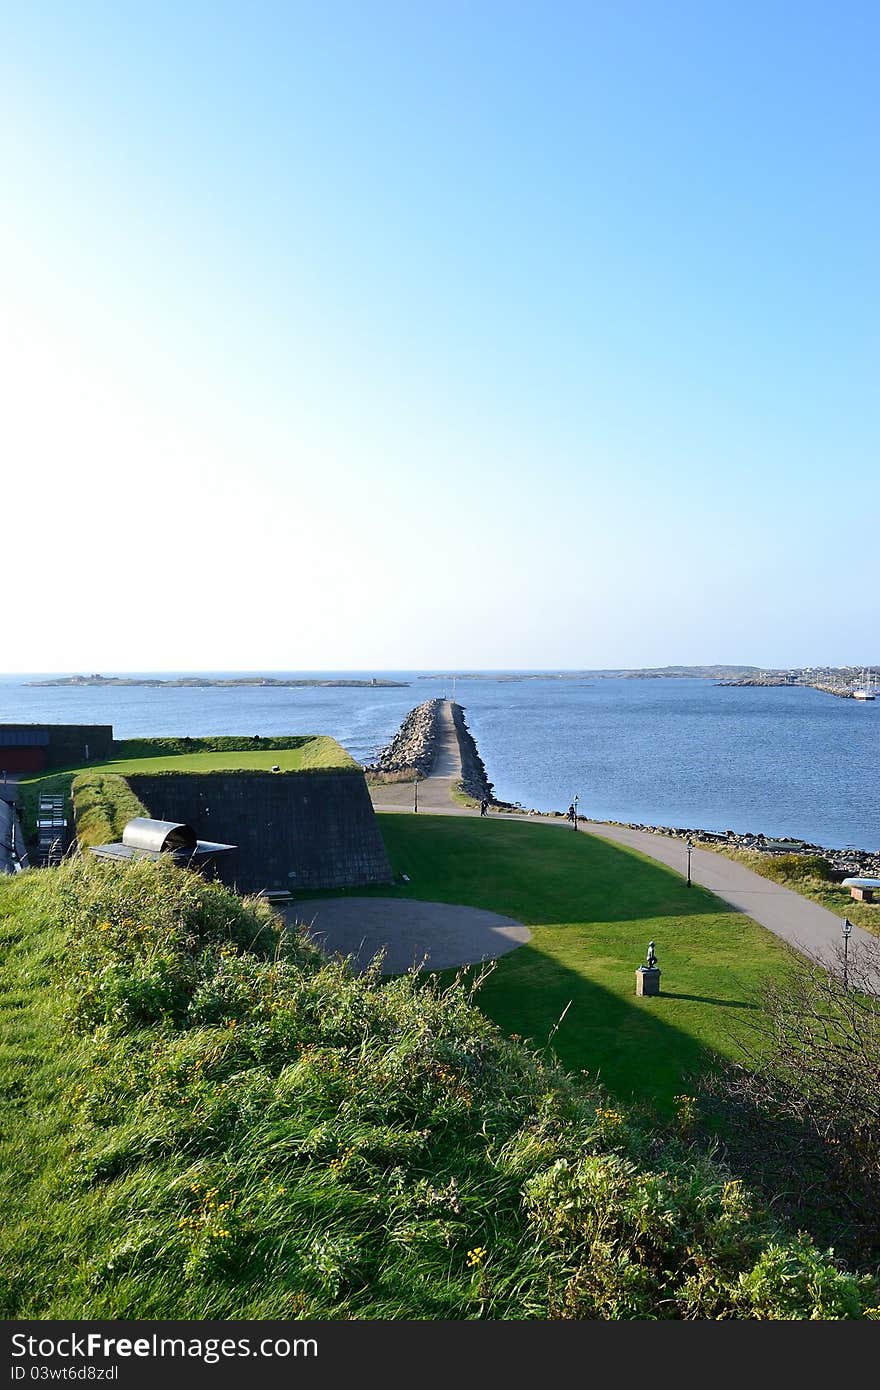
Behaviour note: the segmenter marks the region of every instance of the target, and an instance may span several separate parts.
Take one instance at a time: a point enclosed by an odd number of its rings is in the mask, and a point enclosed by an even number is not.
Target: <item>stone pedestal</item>
[[[660,982],[661,972],[659,968],[640,966],[635,973],[636,987],[635,991],[637,996],[654,996],[660,994]]]

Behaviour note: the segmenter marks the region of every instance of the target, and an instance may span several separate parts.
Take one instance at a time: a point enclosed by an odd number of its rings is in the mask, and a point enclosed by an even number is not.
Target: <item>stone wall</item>
[[[362,772],[337,771],[298,773],[242,771],[196,774],[165,773],[130,775],[126,780],[153,817],[189,823],[200,839],[235,844],[238,851],[218,859],[218,877],[243,893],[271,889],[307,890],[389,883],[393,877]]]
[[[109,760],[113,755],[113,725],[62,725],[54,726],[48,725],[49,745],[47,766],[55,768],[77,766],[89,762]]]
[[[432,699],[422,703],[409,712],[392,741],[378,753],[374,762],[365,769],[369,773],[402,773],[416,770],[424,777],[430,776],[436,756],[439,711],[443,702],[439,699]]]
[[[469,796],[479,801],[485,799],[495,806],[507,805],[496,800],[493,791],[493,785],[488,779],[485,766],[479,754],[475,741],[466,724],[463,707],[454,701],[451,706],[453,720],[458,736],[462,767],[460,784],[463,791]]]

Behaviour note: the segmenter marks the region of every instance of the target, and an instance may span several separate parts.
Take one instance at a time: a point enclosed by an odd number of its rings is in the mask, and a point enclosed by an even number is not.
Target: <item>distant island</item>
[[[318,688],[328,687],[401,688],[408,686],[410,682],[379,679],[290,679],[254,676],[230,678],[186,677],[163,679],[157,678],[106,676],[96,673],[91,675],[76,675],[26,683],[32,687],[139,687],[162,688],[220,688],[243,687]]]

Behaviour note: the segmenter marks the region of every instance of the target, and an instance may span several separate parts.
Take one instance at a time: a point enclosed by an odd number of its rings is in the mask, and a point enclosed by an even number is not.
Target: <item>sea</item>
[[[307,679],[385,679],[406,682],[403,687],[236,688],[36,687],[27,683],[46,675],[0,676],[0,722],[111,723],[116,736],[319,733],[333,735],[359,762],[367,763],[394,734],[410,708],[432,697],[455,698],[462,706],[498,798],[541,811],[564,810],[577,794],[579,812],[596,819],[798,838],[830,848],[849,847],[877,850],[880,840],[880,702],[856,702],[802,687],[724,687],[705,679],[567,677],[518,673],[515,680],[484,672],[477,680],[425,672],[260,672],[268,676]],[[244,672],[162,672],[161,677],[199,674],[224,679]]]

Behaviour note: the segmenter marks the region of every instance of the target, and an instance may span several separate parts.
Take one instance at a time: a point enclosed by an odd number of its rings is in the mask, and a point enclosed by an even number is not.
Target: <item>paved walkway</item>
[[[438,717],[439,724],[437,750],[431,775],[418,783],[418,806],[420,810],[435,812],[453,808],[452,793],[461,776],[462,768],[458,734],[453,721],[450,701],[443,700]],[[375,808],[379,810],[413,810],[416,792],[414,782],[379,784],[370,788]]]
[[[327,952],[337,952],[354,959],[355,968],[363,972],[379,951],[384,951],[381,974],[400,974],[422,964],[435,971],[494,959],[513,950],[530,939],[530,930],[521,924],[493,912],[463,906],[410,899],[387,899],[371,897],[347,897],[300,902],[287,909],[288,918],[306,924],[313,939]]]
[[[693,882],[705,887],[736,910],[741,911],[791,945],[841,973],[842,918],[808,899],[762,876],[719,853],[695,848],[692,852],[691,875]],[[627,829],[605,823],[581,821],[578,830],[633,849],[686,875],[686,851],[683,841],[648,832]],[[457,749],[457,734],[447,709],[448,724],[456,744],[457,772],[451,775],[445,762],[442,776],[433,775],[419,785],[419,807],[433,814],[478,816],[478,812],[453,804],[450,793],[460,771],[460,755]],[[376,812],[413,811],[413,788],[411,783],[371,788]],[[855,925],[849,943],[850,959],[856,963],[861,952],[878,952],[878,937]],[[552,826],[573,834],[570,823],[563,817],[502,815],[504,819]],[[867,982],[875,993],[880,994],[880,969],[876,969]],[[405,793],[396,798],[386,795],[392,791]]]

